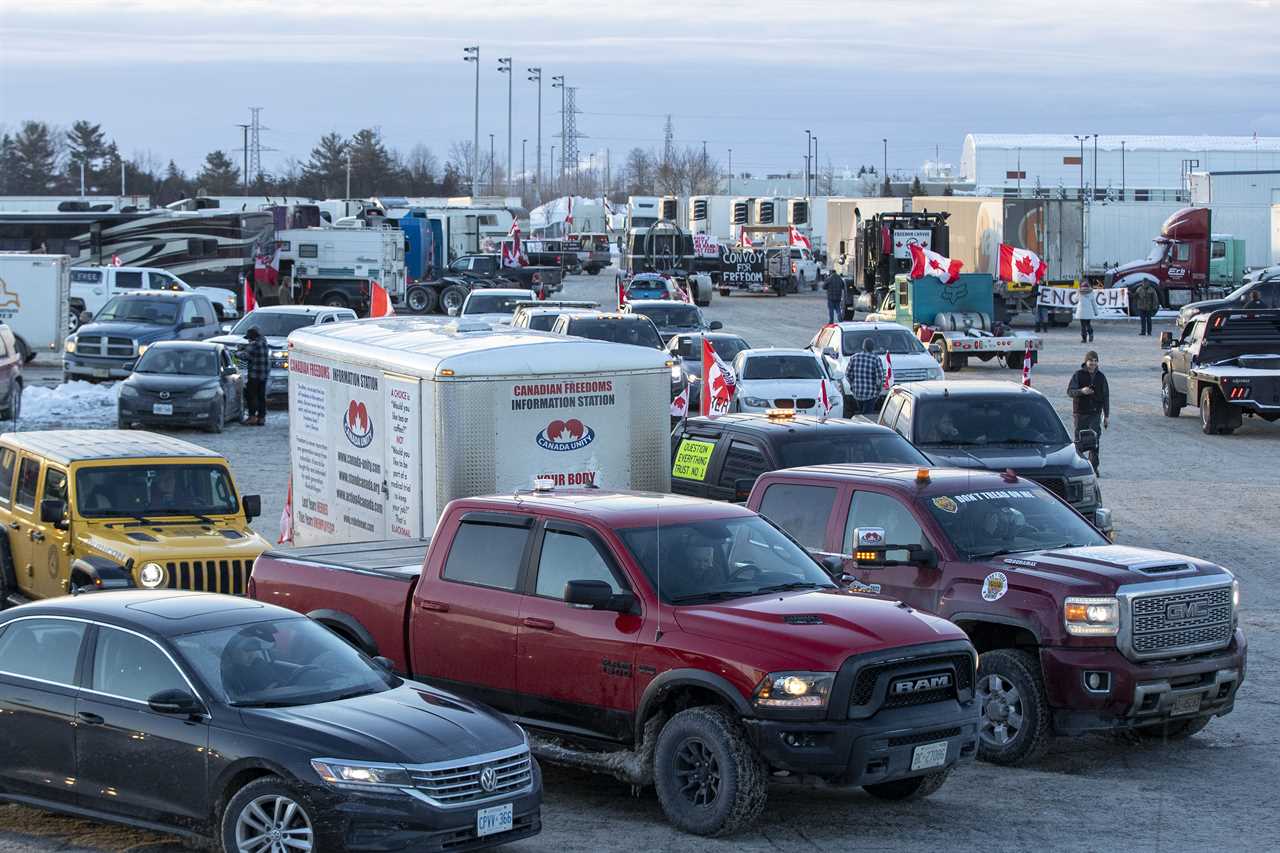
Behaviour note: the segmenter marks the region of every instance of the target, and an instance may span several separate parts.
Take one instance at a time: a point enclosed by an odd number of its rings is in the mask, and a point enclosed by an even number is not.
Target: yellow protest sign
[[[679,447],[672,468],[672,476],[677,478],[695,480],[701,480],[705,478],[710,459],[716,443],[712,442],[690,439],[683,439]]]

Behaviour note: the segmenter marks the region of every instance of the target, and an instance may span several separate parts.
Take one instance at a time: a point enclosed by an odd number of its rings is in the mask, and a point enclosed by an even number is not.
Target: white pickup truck
[[[115,266],[74,266],[70,271],[70,290],[68,328],[72,333],[79,327],[81,314],[86,311],[95,314],[113,297],[122,293],[132,293],[141,290],[160,290],[198,292],[210,299],[219,320],[237,318],[239,314],[236,293],[226,288],[206,286],[192,286],[166,270],[158,268]]]

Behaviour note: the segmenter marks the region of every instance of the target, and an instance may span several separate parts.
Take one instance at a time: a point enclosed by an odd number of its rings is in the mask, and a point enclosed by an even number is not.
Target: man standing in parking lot
[[[1086,354],[1084,364],[1072,375],[1067,391],[1073,402],[1074,435],[1078,442],[1082,430],[1091,430],[1097,435],[1098,448],[1089,452],[1089,460],[1097,473],[1099,465],[1101,431],[1109,426],[1109,387],[1105,375],[1099,370],[1099,353],[1091,350]]]
[[[257,328],[253,327],[246,332],[248,343],[246,348],[247,374],[245,393],[245,404],[248,416],[245,423],[249,425],[264,425],[266,412],[266,387],[270,366],[267,344]]]
[[[861,350],[851,357],[846,372],[846,382],[852,403],[850,415],[865,414],[874,414],[874,402],[881,395],[885,381],[885,372],[881,359],[874,351],[874,340],[869,336],[863,339]]]
[[[1159,295],[1154,285],[1148,280],[1144,280],[1130,292],[1130,304],[1133,311],[1140,317],[1140,336],[1150,336],[1152,332],[1152,319],[1159,307]]]
[[[842,318],[841,308],[846,286],[844,280],[837,271],[832,270],[827,277],[825,284],[827,297],[828,323],[838,323]]]

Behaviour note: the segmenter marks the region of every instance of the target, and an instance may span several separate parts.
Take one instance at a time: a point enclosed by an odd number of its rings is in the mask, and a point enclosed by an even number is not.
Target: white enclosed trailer
[[[13,330],[19,352],[29,358],[41,353],[61,355],[69,320],[70,258],[66,255],[11,253],[0,253],[0,319]]]

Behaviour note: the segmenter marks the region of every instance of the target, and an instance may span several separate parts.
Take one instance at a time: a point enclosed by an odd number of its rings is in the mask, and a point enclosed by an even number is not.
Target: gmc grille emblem
[[[897,696],[942,689],[950,687],[952,683],[952,675],[944,673],[935,675],[898,680],[892,683],[890,689],[891,695]]]
[[[1191,601],[1189,602],[1178,602],[1167,605],[1165,613],[1166,619],[1170,621],[1182,621],[1203,618],[1208,615],[1209,607],[1206,601]]]

